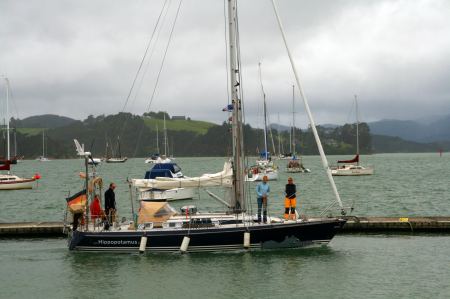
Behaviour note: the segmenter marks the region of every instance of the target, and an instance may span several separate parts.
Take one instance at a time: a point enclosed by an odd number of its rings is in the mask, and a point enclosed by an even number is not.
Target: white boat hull
[[[289,173],[309,173],[311,172],[310,169],[299,167],[289,167],[291,168],[286,168],[286,172]]]
[[[367,167],[357,166],[348,167],[344,166],[346,167],[336,168],[331,170],[331,174],[334,176],[358,176],[369,175],[373,175],[374,171],[375,170],[371,167]]]
[[[278,173],[275,169],[275,171],[267,172],[263,172],[251,175],[246,177],[246,181],[262,181],[264,176],[268,176],[267,177],[269,181],[278,180]]]
[[[127,161],[127,160],[126,156],[125,158],[112,158],[106,159],[106,163],[123,163]]]
[[[172,188],[174,189],[162,190],[144,190],[140,192],[139,200],[147,201],[171,201],[187,199],[192,199],[195,195],[195,190],[191,188]]]
[[[16,176],[12,175],[0,175],[0,190],[15,190],[28,189],[32,189],[33,187],[33,183],[35,180],[34,178],[26,179],[20,178]]]
[[[101,164],[101,159],[99,158],[91,158],[93,159],[88,159],[88,164],[91,165],[96,165]]]

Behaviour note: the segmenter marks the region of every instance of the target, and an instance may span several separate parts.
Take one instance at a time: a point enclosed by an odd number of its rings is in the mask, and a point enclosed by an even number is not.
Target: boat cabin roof
[[[154,179],[157,177],[173,177],[172,173],[173,174],[177,173],[181,171],[181,168],[175,163],[157,163],[148,171],[147,171],[145,175],[145,179]]]

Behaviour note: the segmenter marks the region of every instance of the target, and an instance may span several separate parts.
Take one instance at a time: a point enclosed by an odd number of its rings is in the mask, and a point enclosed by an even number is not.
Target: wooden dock
[[[366,217],[348,216],[346,217],[342,217],[348,220],[343,229],[342,233],[400,233],[409,232],[413,233],[417,232],[424,233],[450,233],[450,217],[445,216],[419,217]]]
[[[17,223],[0,223],[0,237],[4,238],[35,237],[61,237],[66,235],[63,232],[63,222],[19,222]]]
[[[431,217],[368,217],[346,216],[347,222],[340,234],[353,233],[441,233],[450,233],[450,217],[435,216]],[[62,222],[20,222],[16,223],[0,223],[0,238],[42,237],[64,237]]]

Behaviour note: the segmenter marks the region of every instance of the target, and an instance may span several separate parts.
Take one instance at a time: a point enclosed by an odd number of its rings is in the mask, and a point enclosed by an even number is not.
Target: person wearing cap
[[[262,182],[258,183],[256,189],[257,195],[258,213],[257,211],[258,223],[262,222],[261,221],[261,212],[263,209],[263,222],[266,223],[267,221],[267,201],[270,190],[270,186],[267,182],[268,180],[268,176],[264,176]]]
[[[285,189],[285,208],[284,219],[286,220],[293,219],[291,220],[296,220],[296,186],[293,182],[293,181],[292,177],[288,177],[288,184],[286,184]]]

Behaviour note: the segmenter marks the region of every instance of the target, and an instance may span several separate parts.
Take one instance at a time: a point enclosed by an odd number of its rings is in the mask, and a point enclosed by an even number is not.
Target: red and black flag
[[[84,211],[86,204],[86,198],[87,200],[86,193],[86,189],[85,189],[67,198],[66,199],[69,210],[73,213],[81,213]]]

